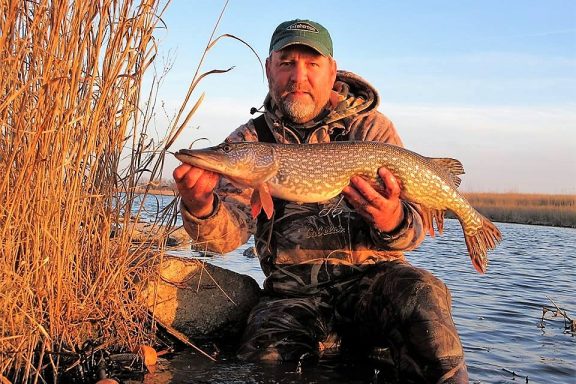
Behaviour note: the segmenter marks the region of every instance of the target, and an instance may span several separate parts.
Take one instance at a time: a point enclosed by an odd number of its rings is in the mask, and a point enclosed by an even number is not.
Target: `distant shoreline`
[[[178,192],[174,189],[166,188],[149,188],[147,192],[149,194],[155,195],[170,196],[176,196]],[[134,192],[141,194],[145,193],[146,191],[144,188],[139,188]]]
[[[576,228],[576,195],[544,194],[514,193],[497,193],[463,192],[464,196],[478,211],[493,221],[498,222],[534,225],[551,226],[557,227]],[[168,188],[152,188],[148,190],[148,194],[168,196],[176,196],[178,191]],[[136,193],[144,193],[146,189],[142,188]],[[448,217],[452,217],[449,213]]]

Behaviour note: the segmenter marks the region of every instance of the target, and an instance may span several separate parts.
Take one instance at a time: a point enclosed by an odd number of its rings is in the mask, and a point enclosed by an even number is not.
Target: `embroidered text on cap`
[[[292,24],[287,27],[286,30],[298,30],[310,32],[315,33],[319,33],[318,29],[312,25],[308,23],[297,22],[297,23]]]

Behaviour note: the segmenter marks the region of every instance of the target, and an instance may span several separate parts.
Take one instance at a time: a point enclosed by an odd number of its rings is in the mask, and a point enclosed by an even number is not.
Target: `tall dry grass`
[[[570,195],[536,194],[508,193],[464,193],[469,202],[479,211],[494,221],[528,224],[576,228],[576,196]]]
[[[87,356],[86,348],[106,349],[111,346],[130,348],[151,338],[152,333],[145,305],[137,300],[136,280],[146,278],[150,258],[161,257],[162,251],[151,253],[151,245],[133,246],[130,231],[117,231],[118,227],[129,221],[135,205],[133,190],[145,170],[153,176],[161,170],[161,160],[145,154],[152,144],[139,130],[148,123],[153,105],[141,100],[143,75],[154,59],[155,51],[154,31],[160,21],[162,10],[158,0],[103,0],[49,1],[0,0],[0,275],[0,374],[14,382],[43,381],[48,373],[54,381],[62,366]],[[122,152],[128,155],[126,173],[118,173]],[[153,92],[143,96],[153,99]]]

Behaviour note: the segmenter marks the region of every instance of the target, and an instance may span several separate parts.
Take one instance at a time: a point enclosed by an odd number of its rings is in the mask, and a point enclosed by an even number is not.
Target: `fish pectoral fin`
[[[252,217],[256,218],[263,209],[268,219],[271,218],[274,210],[274,206],[272,198],[267,184],[264,183],[255,188],[252,194],[251,199]]]
[[[274,206],[271,194],[270,193],[268,185],[264,183],[259,188],[260,202],[261,200],[262,207],[268,219],[270,219],[271,218],[274,211]]]
[[[251,201],[250,199],[252,217],[255,218],[259,215],[262,209],[262,205],[259,197],[259,193],[257,189],[254,189],[254,190],[251,196]]]

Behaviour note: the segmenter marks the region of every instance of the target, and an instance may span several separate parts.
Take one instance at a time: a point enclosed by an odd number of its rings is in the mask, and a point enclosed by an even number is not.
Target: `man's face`
[[[268,79],[270,95],[283,113],[294,122],[300,124],[306,123],[318,116],[329,100],[331,92],[336,76],[336,64],[333,59],[323,56],[316,51],[304,45],[291,45],[282,50],[273,52],[266,62],[266,71]]]

